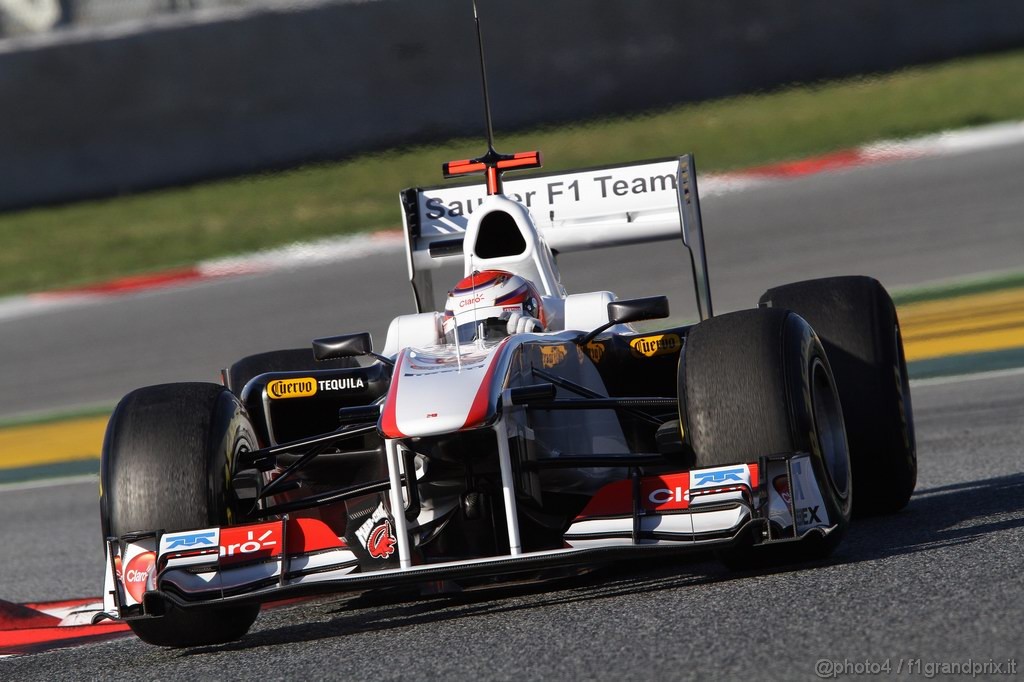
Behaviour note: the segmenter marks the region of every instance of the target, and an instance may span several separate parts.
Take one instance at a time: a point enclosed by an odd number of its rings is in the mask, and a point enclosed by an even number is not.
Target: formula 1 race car
[[[691,156],[501,182],[504,169],[539,166],[539,154],[497,155],[492,149],[481,159],[445,164],[448,176],[482,170],[487,183],[403,191],[407,263],[419,312],[394,318],[379,354],[366,332],[317,339],[310,348],[276,351],[243,358],[223,373],[224,384],[169,384],[138,389],[121,400],[110,420],[102,453],[101,512],[107,557],[103,617],[124,619],[145,642],[173,646],[206,644],[240,638],[256,619],[259,603],[291,596],[413,583],[465,585],[502,576],[660,553],[715,548],[727,562],[743,564],[771,554],[788,561],[825,556],[839,543],[852,513],[887,513],[905,506],[915,486],[916,460],[909,386],[893,301],[877,281],[864,277],[838,277],[784,285],[765,292],[756,308],[713,317],[694,164]],[[668,317],[665,297],[619,300],[608,291],[567,294],[561,284],[554,253],[680,237],[690,255],[701,321],[638,333],[630,323]],[[461,259],[464,277],[435,313],[432,270]]]
[[[864,514],[893,512],[905,506],[916,484],[916,454],[908,378],[895,307],[880,283],[867,277],[837,277],[789,284],[766,291],[756,308],[714,317],[693,156],[503,180],[503,172],[540,167],[539,152],[502,155],[494,151],[485,76],[488,152],[479,158],[444,164],[446,178],[482,172],[485,183],[402,191],[408,269],[418,312],[394,318],[379,354],[365,332],[318,339],[308,348],[273,351],[243,358],[223,372],[223,385],[193,383],[150,386],[123,397],[110,418],[102,451],[100,503],[106,559],[103,617],[122,619],[147,643],[191,647],[237,639],[249,631],[263,602],[303,595],[412,583],[453,590],[507,576],[534,576],[631,557],[715,548],[727,563],[741,565],[825,557],[839,544],[854,511]],[[669,317],[665,296],[620,301],[608,290],[567,294],[557,270],[556,253],[677,238],[689,251],[700,321],[640,332],[630,325]],[[464,276],[439,304],[434,294],[433,271],[459,262]]]

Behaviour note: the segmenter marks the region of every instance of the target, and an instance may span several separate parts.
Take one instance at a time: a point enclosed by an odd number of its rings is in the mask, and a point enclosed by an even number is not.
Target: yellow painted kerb
[[[99,458],[108,416],[72,419],[55,423],[16,426],[0,430],[0,469],[7,469],[53,463]]]
[[[1004,350],[1024,347],[1024,287],[963,296],[902,306],[898,311],[907,360],[912,361],[972,353]]]

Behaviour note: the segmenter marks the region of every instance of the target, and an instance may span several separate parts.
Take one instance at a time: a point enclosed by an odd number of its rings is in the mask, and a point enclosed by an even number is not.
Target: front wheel
[[[160,530],[168,532],[229,525],[233,520],[229,483],[236,454],[259,447],[245,409],[231,392],[218,384],[182,383],[145,387],[129,393],[119,403],[109,421],[103,447],[101,465],[101,522],[105,538],[135,531]],[[259,605],[251,605],[183,610],[169,605],[165,616],[129,621],[130,627],[142,640],[155,645],[178,647],[216,644],[238,639],[248,631],[258,615]]]
[[[688,334],[680,362],[679,379],[680,410],[685,438],[695,453],[696,468],[756,463],[762,455],[803,452],[811,454],[811,466],[821,492],[828,522],[836,528],[824,538],[812,536],[796,547],[778,546],[784,560],[819,558],[830,554],[841,540],[851,517],[852,481],[846,433],[836,385],[820,341],[805,320],[790,311],[757,308],[715,317],[696,325]],[[733,565],[762,558],[770,547],[728,551],[723,557]]]

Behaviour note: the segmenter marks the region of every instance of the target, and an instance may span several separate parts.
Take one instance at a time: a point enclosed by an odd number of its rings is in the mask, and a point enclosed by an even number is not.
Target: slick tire
[[[228,386],[236,395],[240,395],[246,383],[258,375],[269,372],[296,371],[345,368],[356,366],[358,362],[350,357],[324,361],[315,360],[312,348],[297,348],[272,351],[247,356],[234,363],[227,371]]]
[[[850,467],[843,417],[834,380],[824,351],[812,328],[795,312],[773,309],[754,309],[718,316],[696,325],[687,336],[679,368],[680,411],[685,438],[695,453],[696,468],[758,462],[761,455],[798,452],[809,452],[829,518],[838,526],[827,537],[812,535],[802,543],[754,548],[743,542],[719,556],[733,568],[822,558],[829,555],[841,541],[850,520],[852,497]]]
[[[878,281],[861,275],[804,281],[770,289],[760,298],[760,305],[792,310],[808,321],[821,340],[837,383],[847,428],[854,483],[857,493],[854,513],[858,516],[896,512],[906,506],[916,486],[917,470],[916,444],[909,381],[897,313],[890,296]]]
[[[235,455],[257,446],[251,423],[238,399],[223,386],[203,383],[180,383],[152,386],[132,391],[119,402],[108,424],[101,458],[101,521],[104,537],[119,536],[132,531],[161,530],[168,532],[231,524],[231,493],[228,486]],[[258,605],[183,610],[168,604],[165,616],[128,622],[133,632],[147,643],[171,647],[185,647],[216,644],[236,640],[245,634],[258,616]]]

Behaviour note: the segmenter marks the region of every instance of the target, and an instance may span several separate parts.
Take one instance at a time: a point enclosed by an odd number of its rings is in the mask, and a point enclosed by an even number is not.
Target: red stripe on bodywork
[[[641,478],[640,507],[648,512],[659,513],[689,509],[689,471]],[[628,479],[611,483],[599,489],[573,522],[577,522],[597,517],[626,516],[633,514],[633,481]],[[758,488],[758,464],[747,464],[749,472],[752,492]],[[727,486],[728,489],[738,489],[743,486]],[[708,493],[717,492],[722,490],[709,490]]]
[[[648,512],[662,512],[688,509],[689,472],[682,472],[641,478],[640,486],[640,506]],[[628,479],[609,484],[599,489],[584,509],[574,520],[579,521],[594,517],[631,515],[633,511],[633,481]],[[651,501],[651,495],[658,491],[666,491],[655,496],[655,500]]]
[[[396,413],[398,396],[397,392],[402,369],[408,350],[403,350],[398,356],[393,374],[393,379],[386,398],[383,412],[378,425],[378,430],[388,438],[396,439],[406,437],[398,428]]]
[[[327,524],[317,519],[301,517],[287,520],[286,539],[287,546],[286,550],[289,555],[302,554],[329,549],[339,549],[347,547],[345,541],[337,537]]]
[[[498,367],[501,362],[501,354],[510,337],[506,337],[493,351],[491,362],[479,387],[462,428],[469,428],[485,422],[490,413],[490,387]]]

